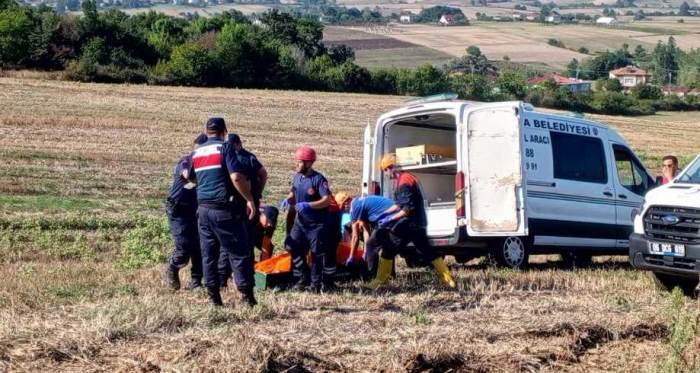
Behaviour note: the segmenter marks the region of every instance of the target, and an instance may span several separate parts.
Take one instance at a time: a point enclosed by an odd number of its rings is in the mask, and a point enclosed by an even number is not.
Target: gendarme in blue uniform
[[[254,154],[244,149],[242,149],[237,152],[238,160],[245,170],[244,173],[250,181],[251,187],[251,192],[256,206],[259,206],[262,198],[262,190],[259,176],[259,172],[263,167]]]
[[[188,189],[184,187],[189,181],[183,178],[182,172],[190,168],[192,161],[191,155],[185,155],[175,166],[172,184],[167,197],[166,210],[175,247],[169,261],[169,270],[176,273],[191,260],[191,274],[192,284],[200,284],[202,277],[202,263],[196,213],[197,205],[196,188]]]
[[[222,284],[218,274],[218,263],[220,254],[226,256],[234,273],[234,279],[240,292],[251,292],[254,285],[252,253],[250,252],[246,227],[245,203],[237,194],[230,178],[230,173],[237,172],[241,173],[243,169],[233,149],[229,147],[223,148],[224,140],[217,137],[210,137],[207,142],[201,145],[192,155],[193,164],[190,169],[197,181],[197,191],[199,227],[205,282],[208,289],[218,289]]]
[[[196,188],[188,189],[184,187],[189,181],[182,177],[182,171],[189,170],[192,160],[191,154],[187,155],[182,157],[175,167],[173,177],[173,181],[167,197],[167,200],[172,203],[190,206],[196,206],[197,202]]]

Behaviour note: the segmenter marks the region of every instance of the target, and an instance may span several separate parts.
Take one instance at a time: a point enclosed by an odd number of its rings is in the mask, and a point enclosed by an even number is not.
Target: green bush
[[[169,226],[166,218],[144,218],[139,220],[138,227],[129,230],[122,242],[120,257],[117,262],[119,267],[123,269],[136,269],[164,262],[168,255],[172,242],[169,232]]]

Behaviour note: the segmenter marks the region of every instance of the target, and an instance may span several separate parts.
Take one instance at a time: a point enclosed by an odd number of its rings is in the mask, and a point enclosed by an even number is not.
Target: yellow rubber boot
[[[441,281],[451,288],[456,288],[456,283],[444,261],[441,257],[439,257],[432,261],[433,268],[434,267],[437,274]]]
[[[392,272],[393,266],[393,260],[384,259],[380,257],[379,260],[376,277],[368,284],[364,286],[369,289],[374,290],[387,283]]]

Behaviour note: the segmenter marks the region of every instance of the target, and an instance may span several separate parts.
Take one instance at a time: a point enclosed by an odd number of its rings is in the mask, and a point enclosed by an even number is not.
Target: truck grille
[[[692,209],[668,206],[652,206],[647,212],[644,218],[645,230],[647,237],[652,238],[678,242],[687,243],[700,243],[700,209]]]

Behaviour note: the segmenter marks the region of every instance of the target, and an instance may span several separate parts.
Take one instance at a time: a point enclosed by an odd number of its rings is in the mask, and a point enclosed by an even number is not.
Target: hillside
[[[175,159],[185,152],[207,116],[222,115],[270,170],[270,192],[265,198],[275,204],[288,188],[294,148],[303,143],[314,145],[320,154],[318,169],[326,174],[335,190],[358,190],[361,163],[361,137],[364,126],[384,111],[400,105],[404,97],[282,91],[211,89],[94,84],[0,77],[0,175],[0,279],[0,371],[305,371],[467,371],[647,371],[656,369],[667,358],[667,294],[656,290],[647,274],[631,270],[623,258],[602,258],[591,269],[563,270],[551,257],[537,258],[532,270],[524,272],[496,269],[477,262],[451,266],[458,279],[458,291],[445,291],[428,271],[400,267],[392,286],[376,294],[362,293],[359,283],[344,284],[341,292],[329,295],[266,291],[257,293],[261,305],[252,311],[235,306],[217,310],[207,307],[204,293],[168,292],[162,282],[162,265],[144,261],[142,266],[124,266],[123,258],[130,245],[155,241],[169,248],[162,203]],[[647,165],[657,168],[659,157],[671,151],[686,159],[700,151],[697,115],[679,113],[640,118],[597,117],[618,129],[644,157]],[[235,292],[223,294],[226,304],[235,304]],[[696,301],[687,299],[684,306],[692,310]]]

